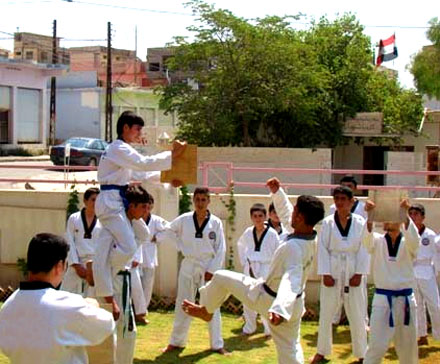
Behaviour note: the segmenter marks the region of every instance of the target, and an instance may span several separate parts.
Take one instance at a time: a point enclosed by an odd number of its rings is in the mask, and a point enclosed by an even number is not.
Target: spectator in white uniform
[[[177,243],[177,248],[184,256],[179,272],[174,324],[169,344],[163,351],[167,352],[182,348],[186,346],[189,328],[192,318],[183,311],[181,305],[185,299],[194,300],[198,289],[211,279],[214,273],[223,267],[225,259],[226,247],[222,223],[220,219],[212,214],[208,209],[210,201],[210,193],[208,188],[198,187],[193,192],[193,202],[195,211],[182,214],[167,225],[166,231],[157,233],[155,239],[159,242],[172,239]],[[211,350],[224,355],[228,353],[224,347],[224,343],[221,332],[221,318],[219,308],[214,314],[213,320],[208,324]]]
[[[67,264],[66,260],[69,248],[67,243],[62,237],[46,233],[41,233],[33,237],[29,245],[27,255],[27,264],[29,271],[28,281],[20,283],[20,288],[9,297],[0,310],[0,349],[10,360],[12,364],[47,364],[52,363],[75,364],[88,364],[88,359],[85,347],[101,344],[114,330],[115,324],[111,313],[99,308],[98,303],[93,299],[85,299],[80,295],[57,290],[62,281]]]
[[[326,217],[323,221],[318,241],[318,274],[322,278],[320,290],[320,308],[317,352],[312,360],[313,364],[323,361],[325,357],[331,354],[332,346],[332,323],[335,314],[342,302],[349,321],[353,355],[362,361],[365,355],[367,344],[367,335],[365,321],[367,297],[363,282],[369,272],[369,255],[361,243],[366,221],[361,216],[351,213],[350,209],[353,202],[353,194],[350,188],[343,186],[339,186],[332,191],[336,209],[335,213]]]
[[[267,214],[265,206],[260,203],[256,203],[250,209],[250,216],[253,223],[253,226],[247,228],[237,242],[238,254],[243,270],[244,274],[253,278],[260,279],[258,278],[266,279],[268,274],[272,257],[279,245],[279,240],[278,233],[268,225],[265,224]],[[245,322],[242,333],[246,335],[252,335],[257,329],[257,312],[244,306],[243,311]],[[269,324],[263,316],[262,318],[265,336],[270,336],[270,329]]]
[[[408,214],[413,221],[417,228],[420,236],[420,244],[416,259],[414,263],[414,270],[416,278],[416,284],[415,294],[417,306],[417,324],[418,342],[419,346],[424,345],[428,345],[426,306],[427,306],[431,321],[432,331],[432,335],[435,340],[440,340],[440,300],[436,277],[438,273],[440,253],[440,242],[437,241],[435,232],[424,225],[425,215],[425,209],[423,205],[419,204],[413,204],[409,209]]]
[[[165,230],[166,226],[168,222],[159,216],[151,213],[154,207],[154,198],[151,194],[146,213],[143,217],[150,231],[150,237],[145,244],[142,245],[142,253],[143,261],[141,265],[141,279],[147,312],[148,314],[148,307],[151,301],[153,290],[156,268],[158,265],[158,254],[156,240],[156,234]],[[148,320],[144,321],[148,324]]]
[[[99,233],[100,225],[95,214],[95,201],[100,191],[95,186],[86,190],[83,198],[84,208],[80,211],[76,212],[69,216],[66,229],[65,237],[70,247],[68,257],[68,268],[61,285],[61,289],[69,292],[81,294],[84,296],[94,296],[94,289],[88,285],[87,278],[87,268],[86,263],[94,260],[96,239]]]

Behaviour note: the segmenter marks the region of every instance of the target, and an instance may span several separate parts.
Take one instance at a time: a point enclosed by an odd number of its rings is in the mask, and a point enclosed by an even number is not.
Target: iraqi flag
[[[378,56],[376,60],[376,65],[379,66],[384,62],[392,60],[398,57],[398,53],[395,40],[395,34],[392,35],[392,36],[384,40],[380,40],[379,45],[379,51]]]

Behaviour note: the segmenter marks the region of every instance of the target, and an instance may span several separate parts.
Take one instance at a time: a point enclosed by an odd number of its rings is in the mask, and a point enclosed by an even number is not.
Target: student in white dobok
[[[162,352],[167,352],[182,348],[186,346],[189,328],[192,318],[183,311],[181,305],[184,299],[194,300],[198,289],[212,278],[213,274],[224,266],[226,247],[222,223],[219,218],[210,213],[208,206],[210,202],[209,188],[198,187],[194,190],[193,197],[194,211],[182,214],[167,225],[166,231],[157,233],[155,238],[158,242],[171,239],[175,241],[178,249],[184,256],[179,272],[178,281],[178,289],[175,308],[175,315],[173,329],[169,344]],[[212,351],[222,354],[227,354],[221,332],[221,319],[220,310],[216,310],[213,321],[209,323],[210,346]]]
[[[151,194],[146,212],[143,218],[150,231],[150,237],[144,245],[142,245],[142,251],[143,261],[141,265],[141,279],[146,308],[147,308],[146,312],[148,313],[148,307],[151,301],[153,290],[155,275],[155,271],[158,264],[158,256],[156,240],[156,234],[165,230],[166,226],[168,222],[159,216],[151,213],[154,207],[154,198]],[[148,324],[148,320],[144,321]]]
[[[100,224],[95,214],[95,201],[100,191],[95,186],[86,190],[84,194],[84,208],[80,211],[74,213],[68,218],[65,237],[70,247],[68,257],[68,268],[61,285],[61,289],[69,292],[81,294],[84,296],[93,296],[93,288],[88,286],[87,279],[87,270],[86,263],[93,260],[95,253],[96,236],[99,234]]]
[[[353,196],[353,202],[351,208],[351,212],[360,216],[366,219],[367,221],[368,215],[365,209],[365,203]],[[354,194],[358,191],[357,188],[358,183],[354,176],[346,175],[340,181],[340,185],[350,188]],[[342,309],[342,300],[339,306],[333,319],[333,324],[337,325],[341,321]],[[329,215],[333,215],[336,211],[336,207],[334,203],[329,207]],[[366,302],[365,309],[366,307],[365,318],[366,325],[368,328],[368,302]],[[368,301],[367,288],[367,279],[362,281],[365,291],[365,296]]]
[[[368,233],[365,234],[363,242],[371,256],[372,267],[375,289],[370,320],[370,334],[367,353],[363,364],[378,364],[382,362],[392,340],[394,341],[395,348],[400,364],[418,364],[418,353],[416,323],[416,307],[415,296],[413,292],[416,282],[413,265],[417,257],[420,238],[415,224],[407,217],[403,230],[401,223],[384,223],[385,234],[373,233],[373,222],[368,222]],[[401,207],[407,211],[410,206],[408,200],[401,201]],[[374,209],[374,203],[367,201],[367,211]]]
[[[274,203],[273,202],[269,204],[268,213],[268,219],[266,223],[271,227],[276,230],[279,236],[279,240],[282,241],[289,235],[289,231],[284,225],[281,221],[275,209]]]
[[[432,335],[435,340],[440,340],[440,298],[436,278],[438,271],[440,261],[440,243],[436,240],[436,236],[435,232],[424,225],[425,215],[425,209],[423,205],[419,204],[413,204],[409,209],[408,214],[413,221],[417,228],[420,236],[420,244],[417,257],[414,263],[414,270],[417,284],[415,288],[415,294],[417,306],[417,329],[419,340],[418,345],[428,345],[427,330],[426,307],[427,306],[431,321],[432,329]]]
[[[130,269],[132,265],[133,256],[127,262],[126,255],[126,251],[120,248],[119,243],[107,228],[101,229],[98,242],[106,246],[111,246],[111,250],[101,249],[98,243],[95,259],[93,265],[93,272],[96,296],[101,301],[111,304],[114,318],[116,322],[116,364],[128,364],[132,363],[134,354],[136,337],[136,328],[134,314],[132,308],[131,285],[131,278]],[[126,195],[128,206],[126,212],[126,217],[132,226],[134,233],[137,237],[148,237],[148,230],[144,222],[139,223],[139,221],[145,213],[149,199],[149,195],[147,191],[140,186],[131,186],[127,188]],[[143,241],[136,239],[137,243]]]
[[[265,205],[256,202],[250,209],[250,215],[253,225],[245,230],[237,242],[238,254],[243,270],[244,274],[253,278],[260,279],[266,279],[269,271],[270,263],[275,252],[279,245],[279,240],[278,233],[272,228],[264,223],[267,215]],[[248,335],[255,333],[257,326],[257,312],[244,306],[243,311],[245,322],[243,329],[243,334]],[[269,324],[263,316],[262,318],[265,336],[270,336],[270,331]]]
[[[268,274],[266,279],[256,279],[233,271],[221,270],[215,273],[213,279],[200,289],[200,305],[184,300],[183,309],[189,314],[207,321],[212,320],[213,314],[229,296],[233,295],[244,304],[253,309],[269,320],[272,335],[277,351],[279,364],[304,364],[304,359],[299,337],[301,320],[304,310],[304,291],[308,277],[312,269],[316,248],[316,232],[313,227],[324,217],[324,207],[322,202],[314,196],[299,196],[290,218],[292,226],[295,232],[280,244],[273,257]],[[285,194],[279,187],[279,181],[275,178],[268,181],[275,204],[276,209],[282,221],[286,221],[280,216],[285,216],[285,212],[291,211],[292,207]]]
[[[367,335],[365,321],[366,304],[367,300],[363,282],[369,272],[369,256],[362,244],[362,236],[366,222],[361,216],[351,213],[350,209],[352,205],[353,196],[351,188],[340,186],[333,190],[333,196],[336,207],[334,215],[327,216],[323,221],[318,241],[318,273],[322,278],[320,292],[320,312],[317,351],[311,363],[318,363],[326,358],[325,356],[330,355],[332,350],[332,322],[335,314],[342,302],[349,321],[353,355],[362,361],[365,355],[367,344]]]
[[[130,145],[136,143],[144,143],[141,133],[144,123],[141,117],[129,111],[125,111],[120,116],[117,122],[117,132],[118,138],[110,144],[102,155],[98,169],[98,180],[101,190],[96,202],[96,214],[102,225],[110,231],[120,248],[120,253],[125,255],[127,261],[131,260],[137,249],[137,246],[131,225],[126,216],[127,201],[125,195],[128,186],[133,177],[133,173],[136,172],[136,179],[148,179],[152,175],[150,171],[169,170],[174,159],[183,153],[186,144],[174,140],[172,152],[167,151],[150,156],[141,155]],[[109,251],[110,247],[106,247],[101,243],[99,248]],[[173,186],[178,187],[178,180]]]
[[[47,233],[41,233],[33,237],[28,246],[27,261],[30,276],[26,282],[21,282],[19,289],[9,297],[0,310],[0,349],[10,360],[12,364],[47,364],[51,363],[74,364],[88,364],[88,359],[85,347],[101,344],[113,332],[115,325],[112,315],[104,309],[100,309],[95,299],[85,299],[80,295],[56,289],[61,283],[67,264],[66,260],[69,248],[67,243],[62,237]]]

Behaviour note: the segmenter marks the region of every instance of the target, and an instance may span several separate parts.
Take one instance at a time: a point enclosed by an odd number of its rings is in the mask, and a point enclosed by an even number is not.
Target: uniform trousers
[[[226,270],[219,270],[214,274],[213,279],[200,289],[200,303],[211,313],[215,312],[230,295],[234,296],[248,307],[257,312],[268,320],[268,312],[273,302],[274,298],[267,293],[261,286],[257,286],[257,280],[243,274]],[[277,350],[279,364],[300,364],[304,363],[304,358],[302,349],[300,343],[300,326],[302,314],[304,313],[304,295],[302,294],[295,300],[292,315],[289,321],[284,320],[281,324],[276,326],[269,323],[272,336]],[[254,298],[255,290],[257,288],[257,294]]]
[[[370,319],[370,337],[367,352],[364,360],[364,364],[380,364],[388,349],[391,341],[394,341],[395,348],[400,364],[414,364],[418,363],[418,352],[416,322],[416,307],[414,294],[409,297],[410,315],[409,326],[404,325],[405,297],[394,297],[392,300],[392,310],[394,323],[394,327],[390,327],[389,322],[390,308],[385,297],[376,297],[381,295],[375,294],[373,301],[372,311]]]
[[[427,335],[427,329],[426,306],[428,309],[432,326],[432,335],[435,340],[440,340],[440,298],[437,283],[435,277],[430,278],[432,279],[416,279],[417,284],[415,292],[415,296],[417,305],[417,329],[418,337],[425,336]]]

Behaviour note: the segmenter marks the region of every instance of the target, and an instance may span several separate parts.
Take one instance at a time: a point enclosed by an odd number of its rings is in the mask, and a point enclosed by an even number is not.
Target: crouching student
[[[187,314],[208,321],[212,319],[214,313],[231,294],[248,307],[256,311],[270,322],[271,333],[276,346],[278,357],[278,362],[283,364],[298,363],[303,363],[304,359],[299,336],[301,319],[304,309],[304,292],[306,281],[311,270],[316,248],[316,232],[313,227],[324,217],[324,207],[322,202],[314,196],[303,195],[298,197],[291,219],[291,224],[294,229],[294,233],[290,235],[286,241],[282,242],[276,251],[271,262],[267,279],[256,279],[236,272],[225,270],[217,271],[210,282],[200,289],[200,306],[187,300],[182,304],[183,309]],[[282,211],[284,206],[278,206],[275,199],[275,207],[277,211]],[[276,195],[276,186],[270,191]],[[284,200],[284,205],[288,205]]]
[[[95,259],[93,265],[93,272],[95,287],[95,292],[98,299],[112,305],[113,316],[116,322],[116,364],[128,364],[132,363],[134,354],[136,337],[136,328],[134,314],[132,308],[131,287],[130,270],[133,257],[127,261],[126,252],[121,250],[118,242],[109,230],[104,227],[100,232],[99,242],[103,244],[105,247],[110,246],[111,250],[105,249],[101,249],[98,244]],[[140,186],[132,186],[127,189],[126,196],[128,203],[128,207],[126,211],[126,218],[130,223],[136,237],[136,242],[141,242],[145,240],[142,236],[148,237],[148,229],[143,221],[140,224],[139,221],[145,213],[149,199],[149,195],[147,191]]]
[[[400,364],[413,364],[418,363],[418,354],[416,320],[416,304],[413,290],[416,284],[413,265],[419,248],[419,237],[416,225],[407,217],[402,230],[402,223],[384,223],[385,234],[372,233],[373,223],[368,220],[366,233],[364,236],[363,243],[371,255],[372,270],[374,274],[375,293],[373,299],[370,323],[370,336],[364,364],[380,364],[387,351],[390,343],[394,341],[396,351]],[[403,200],[400,206],[407,210],[410,206],[407,200]],[[367,201],[367,211],[374,209],[374,203]]]
[[[52,363],[75,364],[88,364],[88,359],[85,347],[101,344],[114,331],[115,325],[112,315],[104,309],[100,309],[95,299],[85,299],[80,295],[56,289],[61,284],[67,264],[66,260],[69,248],[67,243],[62,237],[47,233],[41,233],[33,237],[29,245],[27,255],[27,263],[29,271],[29,277],[28,281],[20,283],[20,288],[5,302],[0,311],[0,348],[10,360],[12,364],[45,364]]]

